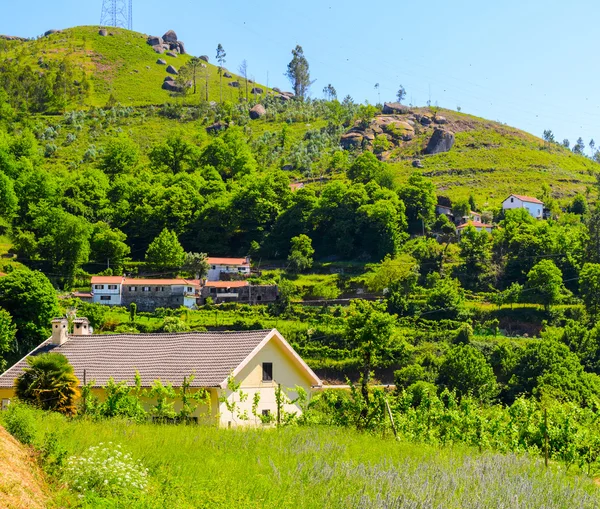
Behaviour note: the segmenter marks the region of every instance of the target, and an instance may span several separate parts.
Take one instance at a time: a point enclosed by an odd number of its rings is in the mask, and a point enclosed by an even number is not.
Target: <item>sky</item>
[[[301,45],[310,65],[313,97],[323,97],[322,89],[331,82],[341,99],[348,94],[357,102],[393,101],[400,84],[408,91],[405,102],[416,105],[435,104],[508,124],[540,136],[545,129],[552,129],[557,140],[569,139],[572,146],[580,135],[587,144],[592,137],[600,143],[600,103],[598,96],[600,69],[596,62],[600,2],[592,0],[557,1],[553,0],[505,0],[499,3],[476,0],[435,0],[406,2],[402,0],[359,1],[306,0],[299,2],[264,0],[256,3],[236,0],[205,2],[181,0],[172,3],[155,0],[133,0],[133,29],[146,34],[161,35],[169,29],[175,30],[191,55],[208,55],[214,63],[217,44],[221,43],[226,51],[226,67],[235,73],[243,59],[247,59],[249,72],[257,82],[289,90],[291,86],[284,75],[293,47]],[[102,0],[24,0],[18,1],[1,0],[0,34],[36,37],[47,30],[100,23]],[[374,86],[380,84],[379,95]]]

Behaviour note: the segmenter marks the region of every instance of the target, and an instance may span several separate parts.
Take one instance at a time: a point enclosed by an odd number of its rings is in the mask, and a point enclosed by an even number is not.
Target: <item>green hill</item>
[[[162,88],[168,64],[179,69],[190,61],[191,55],[170,56],[165,53],[158,55],[147,42],[147,35],[120,28],[111,28],[108,36],[100,36],[98,26],[83,26],[63,30],[35,40],[24,41],[18,40],[4,41],[0,49],[0,60],[17,60],[20,66],[30,66],[33,71],[44,73],[50,64],[57,64],[66,59],[75,69],[76,76],[84,72],[89,84],[89,94],[82,100],[69,100],[68,109],[84,106],[105,106],[109,101],[111,94],[119,104],[134,106],[142,106],[162,104],[170,100],[172,94]],[[187,102],[198,102],[200,98],[205,99],[206,80],[208,72],[208,93],[210,102],[220,100],[220,81],[216,66],[209,63],[198,71],[197,79],[198,91],[196,97],[189,97]],[[232,78],[223,78],[223,96],[225,100],[237,101],[243,90],[227,86],[229,82],[242,79],[232,74]],[[167,65],[156,64],[159,58],[165,60]],[[3,45],[4,56],[1,51]]]

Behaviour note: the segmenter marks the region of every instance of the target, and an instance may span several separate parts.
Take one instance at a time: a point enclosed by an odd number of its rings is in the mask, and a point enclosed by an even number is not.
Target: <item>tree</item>
[[[576,142],[576,143],[573,147],[572,151],[576,154],[583,155],[585,150],[585,144],[582,138],[580,137],[579,137]]]
[[[9,364],[23,357],[49,337],[51,320],[59,314],[58,301],[55,290],[50,282],[44,274],[27,270],[17,270],[0,279],[0,307],[8,312],[17,328],[16,343],[15,347],[7,357]]]
[[[405,98],[406,96],[406,91],[402,85],[400,85],[398,90],[396,94],[397,99],[400,104]]]
[[[362,403],[358,424],[358,428],[367,428],[370,418],[370,399],[368,387],[372,377],[372,371],[380,362],[381,358],[389,343],[394,332],[395,322],[395,316],[387,313],[384,304],[361,300],[353,300],[348,310],[346,322],[345,335],[353,348],[357,349],[361,359],[361,376],[360,380]]]
[[[185,252],[178,239],[176,233],[165,228],[152,242],[149,246],[145,257],[147,262],[157,269],[162,269],[167,270],[181,267],[185,259]]]
[[[222,90],[222,82],[223,70],[224,72],[223,66],[226,61],[225,59],[226,55],[225,51],[222,45],[219,43],[217,47],[216,54],[216,59],[219,64],[218,68],[218,72],[220,79],[220,102],[223,103]]]
[[[288,261],[293,271],[298,272],[308,269],[312,267],[314,250],[312,246],[312,241],[307,235],[301,234],[291,239],[291,246]]]
[[[238,69],[240,76],[244,78],[245,84],[245,89],[246,101],[247,103],[249,99],[248,86],[248,65],[246,60],[244,59],[241,63]]]
[[[327,86],[323,88],[323,93],[326,99],[330,101],[337,100],[337,93],[335,88],[330,84],[327,85]]]
[[[465,313],[465,299],[464,292],[458,280],[447,277],[443,278],[439,278],[435,283],[433,287],[428,293],[426,304],[426,311],[423,315],[428,315],[429,319],[438,318],[443,318],[456,319]]]
[[[109,142],[102,157],[99,167],[108,175],[114,177],[120,174],[126,173],[132,170],[137,163],[139,158],[138,148],[136,144],[128,138],[124,137],[118,137]]]
[[[73,367],[64,355],[56,353],[44,353],[39,355],[27,357],[28,368],[24,368],[23,372],[15,381],[15,394],[21,400],[45,410],[56,411],[68,415],[76,414],[75,402],[79,394],[78,386],[80,382],[75,375]]]
[[[589,143],[590,150],[593,157],[595,150],[596,145],[594,139],[591,139]]]
[[[4,372],[7,367],[7,363],[6,358],[8,353],[15,348],[17,328],[13,323],[11,315],[5,310],[0,308],[0,373]]]
[[[183,265],[184,270],[190,272],[197,279],[201,280],[206,278],[210,267],[205,253],[200,253],[190,252],[185,254]]]
[[[395,283],[401,282],[407,280],[414,281],[415,285],[419,274],[418,270],[419,266],[415,259],[410,254],[400,254],[395,257],[388,255],[378,264],[370,264],[365,267],[369,270],[363,277],[363,281],[370,292],[383,292],[388,289]]]
[[[482,353],[476,348],[468,344],[455,345],[450,349],[440,367],[437,383],[442,386],[455,391],[461,397],[472,395],[481,401],[488,402],[494,398],[498,392],[497,382],[492,368]]]
[[[193,88],[193,94],[197,94],[197,78],[199,71],[202,67],[202,60],[197,57],[192,57],[189,61],[187,65],[190,71],[190,76],[192,80]]]
[[[14,189],[13,180],[1,171],[0,172],[0,217],[10,221],[14,217],[18,210],[18,199]]]
[[[586,198],[582,193],[578,193],[573,199],[569,207],[569,212],[580,215],[586,215],[589,211],[588,203]]]
[[[563,139],[562,144],[562,146],[568,149],[570,148],[570,141],[567,139]]]
[[[378,178],[384,170],[384,164],[380,161],[377,158],[372,152],[366,151],[357,157],[348,170],[347,175],[353,182],[367,183]]]
[[[126,244],[127,236],[119,230],[111,228],[107,223],[99,222],[93,226],[90,243],[91,253],[90,258],[98,263],[104,263],[117,269],[121,269],[124,263],[128,258],[131,251],[130,247]]]
[[[597,318],[600,311],[600,264],[596,263],[586,263],[580,271],[579,282],[581,297],[589,314],[595,319]]]
[[[544,140],[547,144],[554,143],[555,141],[554,135],[552,131],[550,130],[544,130],[543,134],[543,138]]]
[[[287,71],[285,74],[292,84],[296,98],[305,99],[308,94],[309,89],[313,82],[310,79],[309,65],[307,60],[304,55],[303,48],[298,44],[292,52],[293,57],[287,67]]]
[[[472,286],[476,286],[481,283],[482,278],[489,272],[489,268],[491,257],[491,236],[487,231],[483,230],[478,232],[474,226],[469,225],[461,232],[459,245],[460,249],[460,255],[463,260],[464,266],[462,273],[462,279],[467,282]]]
[[[183,171],[187,171],[191,168],[193,157],[195,153],[195,147],[184,139],[180,133],[171,133],[168,137],[165,143],[153,147],[149,154],[149,156],[152,166],[157,169],[161,169],[166,168],[174,174],[177,174]]]
[[[435,218],[435,207],[437,202],[437,198],[434,184],[418,172],[414,172],[409,178],[407,184],[401,187],[397,194],[404,203],[406,207],[406,213],[410,233],[421,233],[429,223],[433,222]]]
[[[544,306],[546,311],[549,312],[551,306],[559,302],[566,291],[563,284],[563,278],[561,270],[555,264],[552,260],[545,259],[539,262],[530,270],[527,276],[528,284],[529,289],[535,293],[540,299]]]

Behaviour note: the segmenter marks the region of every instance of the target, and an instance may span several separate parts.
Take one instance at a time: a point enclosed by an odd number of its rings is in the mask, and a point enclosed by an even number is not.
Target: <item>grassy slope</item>
[[[166,74],[166,66],[156,64],[157,59],[161,58],[178,69],[191,59],[191,55],[182,55],[171,57],[165,54],[159,55],[146,42],[147,35],[119,28],[110,29],[113,36],[103,37],[99,35],[97,26],[83,26],[64,30],[58,33],[32,41],[13,43],[7,57],[19,56],[21,62],[30,64],[35,70],[39,58],[43,57],[46,61],[54,59],[61,59],[68,56],[72,63],[81,68],[85,69],[91,84],[91,93],[85,105],[92,106],[105,106],[112,92],[117,101],[125,105],[138,106],[162,104],[170,100],[170,93],[161,89]],[[220,100],[219,79],[216,66],[208,64],[209,78],[209,100]],[[239,91],[226,84],[239,78],[235,77],[231,79],[223,78],[223,99],[237,100]],[[198,77],[198,94],[185,100],[191,103],[204,99],[204,69],[201,69],[202,77]],[[266,87],[258,85],[266,91]]]
[[[447,128],[457,133],[455,144],[450,152],[431,156],[424,156],[420,153],[426,146],[430,132],[418,134],[412,141],[395,150],[391,156],[398,161],[390,163],[397,172],[398,181],[403,182],[413,172],[412,161],[415,157],[420,158],[424,166],[423,172],[433,178],[439,194],[447,196],[454,200],[468,197],[472,191],[481,206],[499,207],[502,200],[512,193],[536,196],[540,194],[542,183],[550,185],[553,196],[559,199],[569,197],[578,192],[585,192],[586,187],[595,185],[595,175],[600,169],[600,165],[583,156],[578,156],[558,145],[546,146],[541,139],[523,131],[498,123],[469,115],[448,110],[442,110],[438,113],[448,119]],[[416,109],[421,113],[429,113],[427,109]]]
[[[279,430],[240,431],[198,427],[139,425],[117,421],[101,422],[70,421],[57,414],[41,414],[37,413],[38,442],[48,431],[57,431],[60,445],[71,455],[81,455],[88,447],[104,443],[119,444],[150,469],[150,484],[145,497],[134,506],[147,508],[160,507],[185,508],[194,507],[233,508],[276,507],[280,508],[411,507],[479,508],[484,507],[596,507],[600,502],[600,493],[590,480],[551,468],[546,471],[541,461],[513,455],[479,454],[473,450],[459,447],[442,449],[394,441],[334,428],[286,428]],[[69,506],[76,496],[58,488],[54,494],[56,506]],[[118,503],[106,507],[126,507]]]

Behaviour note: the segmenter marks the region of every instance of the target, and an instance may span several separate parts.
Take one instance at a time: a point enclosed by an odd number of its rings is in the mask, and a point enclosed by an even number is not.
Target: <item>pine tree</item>
[[[288,65],[286,75],[292,84],[296,97],[303,99],[307,96],[310,86],[315,82],[310,80],[309,64],[304,55],[303,48],[298,45],[292,52],[293,57]]]
[[[218,73],[220,77],[220,102],[223,103],[222,88],[223,65],[227,61],[225,60],[226,54],[223,46],[219,43],[217,47],[216,58],[219,64],[218,69]]]

